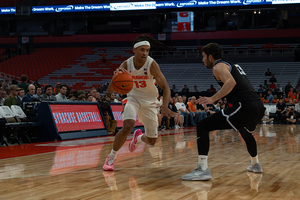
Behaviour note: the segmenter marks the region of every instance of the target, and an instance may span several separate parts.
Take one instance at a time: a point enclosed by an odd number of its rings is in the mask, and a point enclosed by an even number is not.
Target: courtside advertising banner
[[[101,129],[105,129],[105,126],[102,119],[99,109],[97,105],[86,105],[88,104],[81,105],[77,105],[67,104],[61,105],[51,104],[50,106],[53,116],[58,132],[80,131],[85,130]]]
[[[118,123],[117,126],[119,128],[123,127],[123,123],[122,116],[121,117],[123,106],[121,104],[117,105],[118,104],[113,105],[115,104],[112,104],[110,105],[114,116],[115,120],[117,120]],[[143,124],[139,122],[138,117],[138,116],[136,117],[135,126],[143,126]]]

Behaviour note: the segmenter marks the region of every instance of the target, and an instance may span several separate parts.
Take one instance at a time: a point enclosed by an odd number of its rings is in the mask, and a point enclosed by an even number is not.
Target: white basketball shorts
[[[139,103],[135,98],[131,97],[128,97],[122,101],[123,107],[122,113],[122,117],[123,121],[128,119],[137,120],[137,116],[138,116],[138,120],[144,125],[146,132],[145,130],[145,135],[150,138],[157,138],[158,134],[157,127],[158,129],[158,121],[156,104],[154,103],[149,105],[145,105],[139,104]]]

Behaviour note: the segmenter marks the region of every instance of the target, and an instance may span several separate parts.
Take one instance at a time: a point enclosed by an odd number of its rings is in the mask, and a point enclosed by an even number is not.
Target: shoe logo
[[[199,137],[197,137],[197,140],[201,138]]]
[[[131,84],[125,85],[122,84],[122,87],[126,87],[130,85]]]
[[[195,175],[199,175],[203,174],[203,171],[197,171],[196,170]]]

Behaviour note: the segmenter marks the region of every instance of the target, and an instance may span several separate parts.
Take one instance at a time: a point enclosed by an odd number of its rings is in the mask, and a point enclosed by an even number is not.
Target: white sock
[[[254,164],[259,163],[258,156],[258,155],[255,157],[251,157],[251,165],[256,165]]]
[[[208,156],[203,155],[199,155],[198,158],[198,163],[201,164],[202,170],[206,170],[208,167],[207,161],[208,157]]]
[[[137,142],[140,143],[142,142],[142,139],[141,139],[143,135],[139,135],[137,138]]]
[[[116,159],[118,151],[114,151],[112,148],[110,155],[114,157]]]

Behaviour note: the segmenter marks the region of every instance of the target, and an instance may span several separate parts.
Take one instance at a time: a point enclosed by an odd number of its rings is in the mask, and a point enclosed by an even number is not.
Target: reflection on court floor
[[[182,181],[180,177],[196,167],[197,161],[196,127],[159,131],[160,136],[155,146],[141,144],[134,153],[129,153],[128,146],[132,136],[130,136],[118,154],[114,172],[106,172],[101,169],[106,157],[111,150],[114,137],[110,136],[67,141],[1,147],[0,164],[0,183],[1,199],[122,199],[144,200],[155,199],[260,199],[300,199],[300,172],[299,147],[300,125],[273,125],[263,124],[258,126],[254,134],[258,144],[259,159],[265,172],[258,175],[245,170],[249,164],[249,156],[244,142],[239,133],[232,130],[212,131],[210,135],[209,167],[213,177],[210,181]]]

